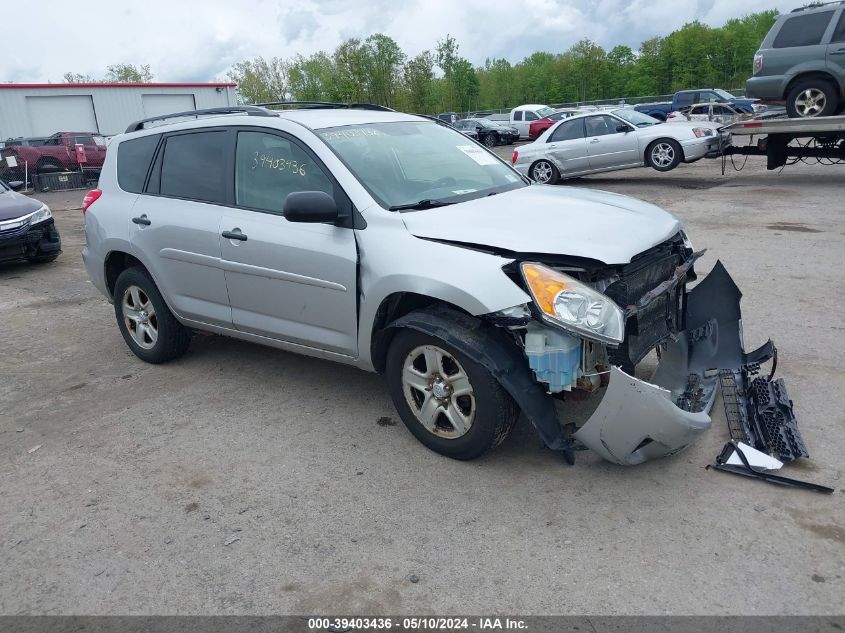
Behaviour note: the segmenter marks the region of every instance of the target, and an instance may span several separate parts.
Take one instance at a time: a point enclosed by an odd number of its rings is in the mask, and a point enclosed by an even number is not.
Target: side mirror
[[[283,207],[283,215],[288,221],[295,222],[316,223],[337,222],[339,214],[336,203],[332,196],[322,191],[302,191],[288,194]]]
[[[7,183],[12,190],[15,191],[19,191],[24,188],[25,183],[22,181],[12,181]]]
[[[631,129],[628,125],[622,124],[621,124],[616,127],[616,132],[621,133],[626,133],[630,131],[631,131]]]

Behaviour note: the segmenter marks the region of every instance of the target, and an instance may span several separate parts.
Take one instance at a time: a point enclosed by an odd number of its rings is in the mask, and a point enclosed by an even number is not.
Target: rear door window
[[[812,13],[788,18],[782,25],[773,43],[773,48],[783,48],[816,45],[820,44],[821,40],[834,12],[829,10],[824,12]]]
[[[677,95],[675,105],[678,107],[684,107],[693,104],[694,100],[694,93],[682,93]]]
[[[514,112],[514,116],[513,117],[514,121],[522,121],[523,112],[519,110],[518,110]]]
[[[549,142],[555,142],[573,140],[584,138],[585,134],[584,129],[584,119],[574,119],[576,120],[564,121],[550,134]]]
[[[226,176],[226,152],[228,145],[226,130],[185,133],[168,137],[165,144],[160,177],[160,195],[219,204],[225,204]]]
[[[154,154],[161,135],[152,135],[124,141],[118,145],[117,167],[118,184],[122,190],[133,193],[141,193]]]

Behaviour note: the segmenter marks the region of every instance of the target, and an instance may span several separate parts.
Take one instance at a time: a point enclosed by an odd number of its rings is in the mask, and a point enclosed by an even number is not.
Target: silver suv
[[[144,361],[160,364],[185,354],[194,330],[210,332],[385,373],[394,404],[408,429],[428,448],[457,459],[472,459],[504,441],[522,411],[546,444],[573,461],[575,448],[589,447],[614,463],[634,464],[679,450],[708,428],[717,379],[713,367],[738,367],[742,360],[738,290],[720,264],[689,293],[696,257],[678,219],[653,205],[611,193],[533,184],[488,150],[441,122],[375,107],[322,107],[277,111],[249,106],[192,113],[192,120],[141,122],[111,140],[99,186],[85,197],[85,264],[93,284],[113,302],[117,324],[129,348]],[[575,391],[599,404],[592,416],[580,421],[565,408],[566,396]],[[662,357],[652,384],[634,378],[634,367],[655,348]]]
[[[780,16],[767,34],[754,58],[753,67],[754,76],[746,82],[746,96],[772,102],[785,102],[789,117],[809,117],[835,115],[844,102],[845,90],[845,4],[838,1],[818,6],[812,5]]]

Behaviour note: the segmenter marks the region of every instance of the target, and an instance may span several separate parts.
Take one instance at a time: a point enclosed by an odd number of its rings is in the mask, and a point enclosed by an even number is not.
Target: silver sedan
[[[682,162],[693,162],[722,147],[729,139],[728,133],[721,133],[718,124],[704,121],[691,121],[665,123],[631,109],[620,109],[578,115],[562,121],[550,128],[534,142],[518,148],[513,155],[512,164],[521,173],[540,183],[552,184],[561,179],[596,173],[636,167],[649,166],[660,172],[670,171]]]

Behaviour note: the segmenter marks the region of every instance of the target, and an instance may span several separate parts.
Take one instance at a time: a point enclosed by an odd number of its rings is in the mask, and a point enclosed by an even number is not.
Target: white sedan
[[[561,179],[596,173],[649,165],[661,173],[673,169],[681,162],[693,162],[721,148],[729,139],[728,133],[720,131],[718,124],[702,121],[665,123],[629,108],[622,108],[616,110],[588,113],[565,119],[547,130],[534,142],[517,148],[512,157],[513,165],[519,172],[540,183],[552,184]]]

